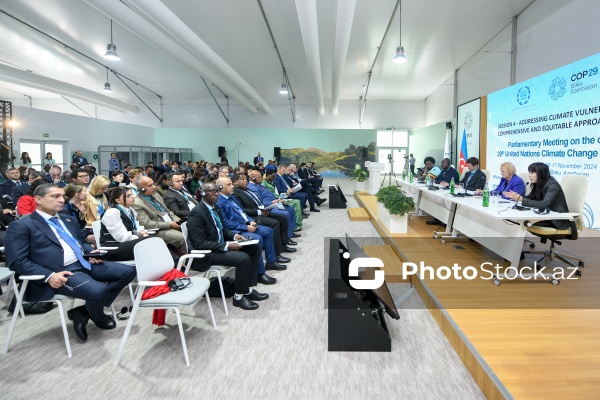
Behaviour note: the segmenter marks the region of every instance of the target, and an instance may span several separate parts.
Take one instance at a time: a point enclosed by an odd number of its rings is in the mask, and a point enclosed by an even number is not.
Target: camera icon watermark
[[[350,261],[349,265],[348,274],[349,278],[355,277],[359,278],[359,268],[374,268],[373,275],[373,279],[365,279],[365,276],[360,275],[361,279],[349,279],[349,283],[353,288],[358,290],[377,289],[381,287],[384,283],[385,274],[383,270],[384,264],[381,259],[373,257],[357,257]],[[346,252],[342,254],[345,259],[350,258],[350,254]]]

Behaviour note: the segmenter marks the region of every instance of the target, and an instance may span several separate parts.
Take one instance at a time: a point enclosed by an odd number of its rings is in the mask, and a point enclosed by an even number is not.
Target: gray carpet
[[[213,299],[212,303],[219,330],[213,330],[205,301],[181,310],[192,367],[185,366],[174,314],[167,315],[167,329],[151,326],[151,311],[143,310],[137,316],[120,366],[116,368],[113,363],[126,323],[122,320],[114,331],[101,331],[92,324],[88,326],[89,340],[79,344],[69,324],[73,357],[67,359],[57,310],[19,320],[9,354],[0,357],[0,397],[8,399],[41,398],[47,399],[96,398],[181,398],[228,399],[236,397],[278,399],[314,398],[451,399],[484,399],[483,395],[427,310],[417,306],[418,296],[413,296],[400,312],[400,321],[387,318],[393,345],[391,353],[336,353],[327,351],[327,312],[324,307],[324,237],[351,236],[376,237],[370,222],[350,222],[346,210],[329,210],[325,202],[320,213],[313,213],[305,220],[298,252],[293,254],[287,271],[271,273],[279,280],[275,286],[259,286],[259,290],[270,294],[270,299],[261,303],[258,311],[244,311],[233,307],[229,298],[230,316],[225,316],[220,299]],[[0,339],[3,346],[9,324],[5,304],[0,303]],[[339,180],[351,208],[356,206],[353,196],[354,182]],[[117,301],[117,309],[130,303],[125,291]],[[407,288],[397,283],[390,288],[394,296]]]

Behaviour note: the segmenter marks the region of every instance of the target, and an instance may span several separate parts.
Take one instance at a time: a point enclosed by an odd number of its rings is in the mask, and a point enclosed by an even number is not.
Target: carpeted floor
[[[336,353],[327,351],[327,311],[324,306],[324,250],[326,237],[358,236],[371,237],[377,236],[369,222],[350,222],[346,210],[329,210],[326,202],[321,213],[313,213],[305,221],[297,252],[293,254],[287,271],[271,273],[279,282],[272,286],[259,285],[259,290],[270,294],[270,299],[261,303],[258,311],[244,311],[229,304],[230,316],[225,316],[220,299],[213,299],[212,303],[219,330],[213,330],[205,301],[181,310],[192,367],[185,366],[174,314],[167,315],[168,328],[155,328],[150,324],[151,312],[143,309],[137,316],[120,367],[112,365],[127,321],[121,321],[113,331],[101,331],[92,324],[88,325],[89,340],[85,343],[78,342],[69,323],[73,358],[67,359],[57,311],[20,320],[9,353],[0,357],[0,398],[13,399],[186,398],[219,399],[245,398],[288,399],[306,398],[459,399],[484,399],[483,395],[427,310],[415,304],[421,300],[415,295],[400,309],[401,320],[387,319],[393,344],[391,353]],[[5,304],[0,302],[0,339],[3,347],[9,323]],[[352,196],[355,182],[341,179],[340,183],[351,208],[357,206]],[[130,303],[124,291],[116,303],[117,309]],[[405,290],[404,285],[397,284],[390,287],[393,296]]]

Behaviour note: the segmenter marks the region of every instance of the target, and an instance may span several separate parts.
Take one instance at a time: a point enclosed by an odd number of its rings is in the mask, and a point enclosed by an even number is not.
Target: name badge
[[[171,223],[169,222],[173,222],[173,221],[170,216],[169,214],[163,214],[162,217],[162,219],[166,222]]]

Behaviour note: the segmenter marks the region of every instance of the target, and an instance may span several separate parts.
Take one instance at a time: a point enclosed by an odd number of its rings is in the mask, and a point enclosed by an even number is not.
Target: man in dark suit
[[[466,160],[466,165],[469,171],[464,176],[459,183],[466,190],[470,191],[474,191],[478,189],[483,189],[485,185],[486,181],[486,177],[484,173],[479,169],[479,160],[475,157],[471,157]]]
[[[78,150],[74,155],[72,161],[75,164],[77,164],[77,168],[81,168],[89,164],[89,163],[85,157],[83,157],[83,153],[82,150]]]
[[[164,196],[163,199],[167,208],[180,218],[187,218],[191,211],[198,203],[194,198],[194,196],[185,190],[183,175],[178,172],[173,172],[168,175],[168,181],[169,187]]]
[[[299,168],[297,171],[297,173],[300,179],[308,181],[316,192],[320,193],[324,192],[322,191],[324,190],[320,189],[322,182],[321,180],[313,176],[312,175],[307,167],[307,163],[302,162],[304,163],[301,163]]]
[[[246,215],[240,206],[232,195],[234,187],[230,179],[221,177],[215,182],[222,187],[217,204],[220,208],[223,219],[224,226],[230,230],[253,238],[259,240],[261,252],[264,248],[267,265],[265,266],[261,256],[259,264],[259,274],[263,273],[267,270],[283,270],[288,269],[283,265],[279,264],[292,261],[289,258],[283,257],[276,252],[274,241],[279,241],[279,236],[275,237],[273,230],[269,227],[260,225],[252,218]]]
[[[63,189],[66,185],[66,183],[61,179],[62,175],[62,168],[59,166],[54,165],[50,170],[50,182],[55,184]]]
[[[252,217],[261,225],[273,228],[275,247],[277,253],[286,252],[293,253],[297,250],[289,246],[298,244],[290,239],[289,240],[287,218],[282,215],[271,214],[264,206],[260,198],[253,193],[248,189],[248,183],[246,175],[235,173],[232,177],[232,181],[234,185],[233,195],[241,206],[245,214]]]
[[[273,182],[279,193],[286,193],[288,197],[298,199],[300,199],[303,209],[306,205],[307,200],[310,206],[310,211],[315,212],[321,212],[315,206],[315,202],[310,189],[311,188],[303,187],[300,190],[294,191],[294,187],[300,183],[298,182],[294,182],[288,174],[289,169],[286,165],[282,164],[278,166],[277,174]]]
[[[261,152],[258,152],[256,157],[254,157],[253,163],[254,165],[258,165],[259,162],[263,162],[264,164],[264,158],[261,156]]]
[[[212,183],[202,185],[202,201],[189,213],[187,225],[189,233],[187,239],[190,249],[197,250],[210,250],[211,253],[206,254],[204,258],[193,260],[192,268],[199,271],[204,272],[212,265],[221,265],[235,267],[235,292],[233,305],[246,310],[253,310],[259,308],[255,302],[268,298],[268,294],[262,294],[253,289],[259,282],[266,284],[274,284],[277,280],[264,274],[258,276],[259,260],[262,256],[258,245],[241,246],[237,243],[227,243],[227,241],[243,239],[243,236],[230,231],[224,226],[220,211],[216,203],[219,197],[220,190],[216,184]]]
[[[8,267],[20,275],[42,275],[44,279],[30,282],[24,296],[24,301],[38,301],[47,300],[58,294],[86,300],[85,305],[69,310],[68,315],[74,322],[75,333],[81,341],[87,340],[86,324],[90,318],[100,329],[114,329],[117,323],[109,316],[104,313],[104,307],[110,306],[122,289],[130,283],[135,276],[135,267],[112,262],[104,262],[100,259],[92,257],[86,259],[83,255],[94,251],[81,235],[81,231],[72,219],[61,217],[58,213],[64,206],[64,190],[53,184],[40,185],[34,192],[37,210],[28,217],[21,219],[10,224],[6,234],[5,251]]]
[[[440,164],[441,172],[435,179],[435,183],[444,186],[449,185],[453,178],[455,183],[458,183],[459,175],[457,171],[450,165],[450,161],[448,158],[444,158]]]
[[[24,195],[28,191],[30,186],[34,181],[45,178],[45,173],[36,171],[29,174],[28,178],[28,182],[21,185],[13,187],[11,194],[11,198],[13,199],[13,204],[16,206],[20,197]]]
[[[14,187],[22,185],[27,182],[20,179],[20,171],[16,168],[9,168],[6,172],[7,180],[0,185],[0,193],[1,197],[6,196],[10,197],[12,193],[12,190]],[[13,204],[17,204],[14,201]]]

